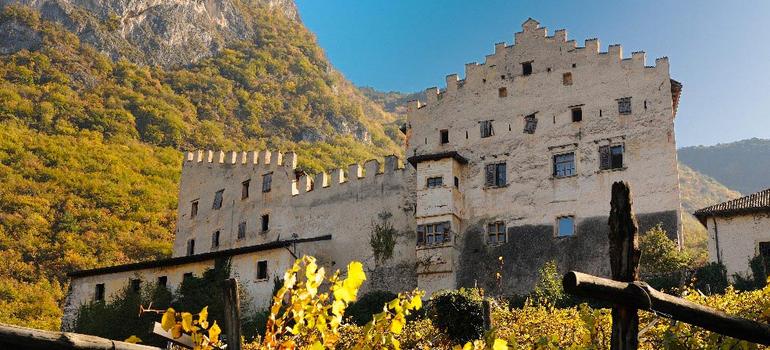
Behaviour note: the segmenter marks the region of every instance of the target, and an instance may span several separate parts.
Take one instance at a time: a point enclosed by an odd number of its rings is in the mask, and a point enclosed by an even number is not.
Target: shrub
[[[696,270],[694,278],[694,287],[708,294],[720,294],[724,292],[728,285],[725,265],[720,263],[712,262]]]
[[[691,259],[685,252],[681,251],[675,242],[668,238],[665,230],[663,230],[660,224],[649,230],[640,237],[640,247],[641,253],[640,262],[640,266],[642,273],[651,274],[661,274],[670,273],[684,269],[689,266]]]
[[[359,300],[351,304],[346,311],[346,317],[353,323],[359,326],[362,326],[371,321],[373,315],[382,312],[384,305],[397,297],[397,295],[388,291],[372,291],[362,296]]]
[[[563,289],[562,278],[558,271],[556,262],[552,260],[547,262],[540,268],[538,273],[539,277],[531,296],[532,301],[537,305],[542,305],[563,306],[566,302],[568,298]]]
[[[431,299],[431,303],[430,310],[428,314],[432,322],[440,331],[444,333],[455,343],[463,343],[481,338],[484,334],[483,303],[483,299],[482,292],[478,289],[468,289],[462,288],[458,290],[444,291],[434,295]]]

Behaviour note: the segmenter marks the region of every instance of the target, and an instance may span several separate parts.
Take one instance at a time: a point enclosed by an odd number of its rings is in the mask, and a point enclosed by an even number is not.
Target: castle
[[[483,64],[467,63],[464,80],[449,74],[445,89],[428,88],[425,104],[414,100],[408,103],[406,163],[391,155],[381,164],[376,159],[312,176],[297,171],[295,153],[196,151],[185,154],[179,196],[178,221],[173,258],[74,272],[65,308],[64,329],[71,325],[80,304],[104,299],[129,284],[137,288],[144,280],[176,288],[186,276],[200,274],[218,259],[227,257],[256,308],[268,307],[275,277],[280,277],[299,255],[313,255],[329,269],[343,269],[350,260],[362,261],[368,271],[364,289],[402,291],[418,287],[430,293],[441,289],[480,286],[495,294],[527,293],[534,285],[539,267],[554,259],[561,270],[574,269],[597,275],[609,275],[607,227],[611,183],[622,179],[631,183],[641,231],[660,223],[680,244],[680,203],[674,128],[673,124],[682,85],[670,78],[668,58],[655,59],[655,66],[646,66],[645,52],[635,52],[625,59],[620,45],[610,45],[607,52],[601,52],[598,39],[588,39],[581,48],[560,29],[551,36],[531,18],[515,36],[515,45],[498,44]]]

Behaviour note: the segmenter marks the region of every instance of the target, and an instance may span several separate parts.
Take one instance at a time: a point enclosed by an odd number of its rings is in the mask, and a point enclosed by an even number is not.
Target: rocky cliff
[[[4,7],[10,4],[23,4],[39,10],[42,19],[59,23],[72,32],[77,34],[81,41],[92,45],[115,59],[125,58],[135,63],[168,67],[188,64],[210,56],[222,49],[229,42],[237,40],[254,40],[255,28],[248,18],[241,16],[242,8],[259,6],[280,11],[295,22],[300,20],[293,0],[0,0],[0,6]],[[7,54],[23,49],[36,49],[41,45],[40,36],[16,22],[6,22],[0,30],[0,53]]]

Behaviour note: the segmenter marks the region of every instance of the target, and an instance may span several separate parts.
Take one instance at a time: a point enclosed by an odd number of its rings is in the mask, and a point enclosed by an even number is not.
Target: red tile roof
[[[697,210],[692,214],[702,221],[707,217],[716,216],[727,216],[739,214],[762,212],[766,212],[770,213],[770,188],[736,199],[728,201],[704,208]]]

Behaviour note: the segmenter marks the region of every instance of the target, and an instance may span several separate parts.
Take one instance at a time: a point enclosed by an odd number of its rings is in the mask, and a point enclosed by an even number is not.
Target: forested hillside
[[[180,150],[200,148],[239,150],[266,148],[297,151],[301,168],[318,170],[399,152],[400,134],[395,125],[381,126],[395,118],[371,102],[331,67],[310,32],[280,11],[234,1],[241,23],[251,34],[248,40],[236,40],[210,57],[179,68],[139,65],[125,59],[116,60],[85,43],[62,25],[43,20],[35,9],[13,5],[4,7],[0,16],[1,40],[14,40],[16,34],[39,39],[39,46],[0,53],[0,256],[5,263],[0,269],[0,322],[52,329],[58,328],[60,305],[66,286],[66,273],[75,270],[169,256],[174,227],[177,190],[182,157]],[[83,16],[92,26],[95,16]]]
[[[730,143],[720,144],[712,146],[699,146],[680,148],[679,153],[679,160],[693,169],[710,176],[726,186],[745,194],[753,193],[770,187],[770,140],[754,138]]]

